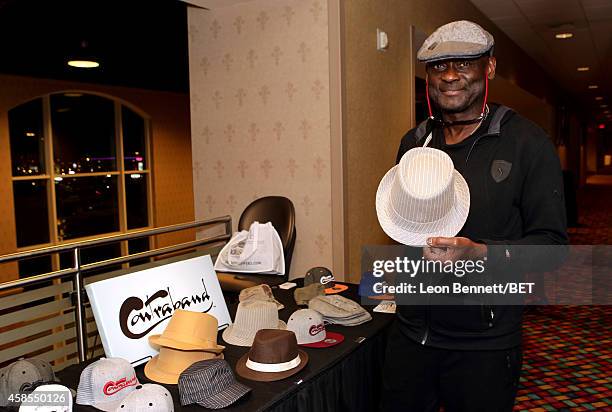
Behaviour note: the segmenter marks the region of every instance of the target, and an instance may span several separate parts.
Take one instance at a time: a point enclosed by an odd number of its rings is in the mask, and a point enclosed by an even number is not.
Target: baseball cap
[[[72,412],[73,406],[73,396],[71,390],[65,386],[57,384],[44,384],[35,388],[32,392],[32,394],[37,394],[41,395],[44,393],[49,393],[51,400],[48,405],[30,405],[26,403],[22,403],[19,409],[19,412]]]
[[[494,40],[493,36],[479,25],[470,21],[464,20],[449,23],[442,26],[435,30],[425,41],[417,53],[417,60],[426,63],[447,59],[456,58],[475,58],[492,51],[494,44]]]
[[[127,360],[120,358],[102,358],[87,366],[81,373],[77,392],[76,403],[82,405],[89,405],[104,411],[114,411],[120,404],[139,384],[134,368]]]
[[[333,346],[340,343],[345,339],[342,334],[331,332],[327,332],[324,325],[324,321],[321,314],[311,309],[299,309],[291,315],[287,323],[287,330],[293,331],[296,336],[298,345],[309,347],[322,348]]]
[[[304,287],[312,284],[319,283],[325,286],[324,294],[334,294],[342,292],[348,289],[347,285],[340,284],[336,284],[335,279],[331,271],[324,267],[314,267],[309,270],[306,274],[304,278]]]
[[[8,399],[11,394],[26,393],[30,392],[37,383],[47,383],[57,381],[56,377],[50,364],[42,359],[35,358],[21,359],[12,363],[0,370],[0,406],[8,406]]]
[[[382,292],[377,292],[378,288],[377,285],[384,286],[388,284],[384,277],[378,277],[374,276],[370,270],[369,272],[364,272],[360,281],[358,292],[359,296],[379,300],[393,300],[394,296],[389,295]]]
[[[162,386],[157,384],[144,384],[135,386],[133,390],[122,400],[115,410],[115,412],[174,412],[174,407],[173,398],[168,390]]]

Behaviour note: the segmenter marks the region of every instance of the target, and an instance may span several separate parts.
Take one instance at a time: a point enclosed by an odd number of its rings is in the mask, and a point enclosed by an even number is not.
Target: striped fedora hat
[[[406,152],[398,164],[389,170],[380,182],[376,196],[376,209],[379,222],[385,233],[399,243],[411,246],[426,246],[426,238],[439,236],[448,237],[455,236],[464,225],[468,215],[470,203],[470,193],[467,183],[461,174],[455,170],[451,158],[441,150],[427,147],[417,147]]]

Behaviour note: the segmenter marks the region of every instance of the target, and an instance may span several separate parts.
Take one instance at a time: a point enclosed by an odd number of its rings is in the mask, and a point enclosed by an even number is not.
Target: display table
[[[237,380],[252,388],[252,392],[224,411],[344,411],[372,411],[378,409],[381,389],[381,377],[386,339],[386,330],[393,320],[395,315],[372,313],[373,319],[362,325],[351,327],[332,325],[325,326],[327,330],[342,333],[346,338],[341,344],[327,348],[302,348],[309,354],[309,364],[297,374],[284,380],[266,383],[247,380],[236,375]],[[279,312],[280,319],[287,321],[290,315],[299,308],[293,298],[293,289],[287,291],[276,288],[273,290],[276,297],[286,307]],[[64,385],[77,389],[80,373],[87,363],[71,366],[59,372],[58,376]],[[219,343],[226,346],[225,358],[234,369],[239,358],[247,352],[249,348],[230,345],[224,342],[219,332]],[[176,411],[185,410],[208,410],[197,405],[182,407],[179,401],[178,387],[174,385],[164,385],[172,394]],[[342,295],[359,302],[356,285],[351,285]],[[142,365],[135,368],[141,383],[152,382],[144,376]],[[94,410],[96,409],[75,404],[75,410],[80,411]],[[228,305],[233,320],[236,310],[236,304]],[[364,306],[371,312],[374,306]]]

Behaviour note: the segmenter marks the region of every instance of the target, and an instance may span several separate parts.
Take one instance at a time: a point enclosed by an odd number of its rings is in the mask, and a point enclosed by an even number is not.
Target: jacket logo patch
[[[512,163],[504,160],[493,160],[491,167],[491,175],[494,180],[498,183],[506,179],[509,175],[512,167]]]

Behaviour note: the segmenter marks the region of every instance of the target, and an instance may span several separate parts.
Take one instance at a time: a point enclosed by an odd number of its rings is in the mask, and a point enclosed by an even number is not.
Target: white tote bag
[[[284,253],[282,243],[278,234],[270,221],[264,224],[257,222],[253,222],[248,231],[244,230],[236,233],[220,252],[215,263],[215,270],[229,272],[274,274],[284,275],[285,269]]]

